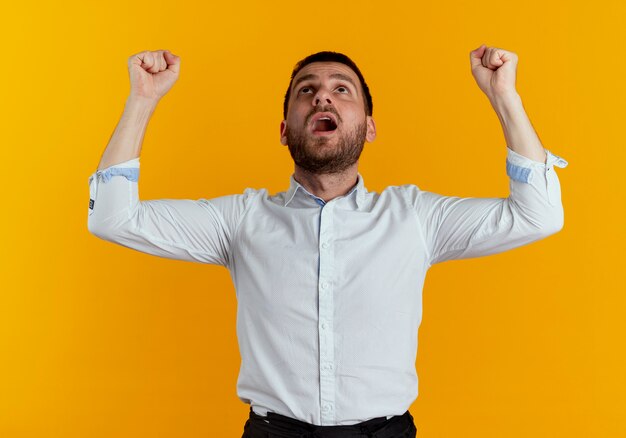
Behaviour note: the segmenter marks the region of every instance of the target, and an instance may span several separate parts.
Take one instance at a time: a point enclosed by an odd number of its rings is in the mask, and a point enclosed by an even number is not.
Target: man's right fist
[[[144,51],[133,55],[129,57],[128,64],[131,86],[131,97],[135,97],[152,99],[157,101],[168,92],[177,80],[179,75],[180,63],[180,58],[167,50],[159,50],[155,51]]]

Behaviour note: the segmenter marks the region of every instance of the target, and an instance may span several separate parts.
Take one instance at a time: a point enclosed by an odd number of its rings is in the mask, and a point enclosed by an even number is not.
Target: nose
[[[324,105],[332,104],[333,103],[330,97],[330,93],[323,87],[322,86],[316,94],[313,100],[313,106]]]

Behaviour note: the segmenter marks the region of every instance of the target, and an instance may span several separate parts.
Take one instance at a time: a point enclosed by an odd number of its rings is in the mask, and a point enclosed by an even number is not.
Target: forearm
[[[519,95],[515,93],[504,96],[497,97],[491,102],[502,125],[506,142],[508,147],[515,152],[537,162],[546,163],[547,156],[541,143],[526,113]]]
[[[140,156],[141,148],[146,129],[149,121],[155,109],[158,102],[153,100],[134,98],[129,97],[126,101],[124,111],[116,127],[102,156],[97,170],[103,169],[112,165],[120,163]]]

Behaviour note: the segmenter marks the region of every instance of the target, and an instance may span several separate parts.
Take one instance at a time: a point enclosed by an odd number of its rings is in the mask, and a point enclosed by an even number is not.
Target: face
[[[347,65],[334,62],[314,62],[306,66],[294,77],[288,104],[287,120],[281,122],[281,143],[288,146],[295,164],[308,171],[315,173],[336,173],[340,172],[357,163],[365,141],[372,142],[376,135],[374,120],[366,114],[363,94],[358,77]],[[319,114],[324,113],[334,121],[316,120],[325,114]]]

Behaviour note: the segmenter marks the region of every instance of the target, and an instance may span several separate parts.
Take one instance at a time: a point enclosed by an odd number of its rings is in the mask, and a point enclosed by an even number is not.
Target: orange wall
[[[425,190],[456,196],[507,197],[504,137],[497,116],[471,76],[469,52],[483,43],[518,53],[517,89],[545,147],[571,163],[558,171],[562,189],[566,224],[561,232],[539,242],[498,255],[435,265],[427,275],[417,363],[421,394],[411,407],[421,437],[626,437],[625,293],[623,268],[625,191],[622,167],[626,158],[623,130],[625,91],[623,1],[598,1],[591,4],[564,1],[402,2],[170,2],[158,1],[28,3],[5,7],[2,36],[2,173],[0,332],[0,437],[240,437],[249,409],[235,395],[240,361],[235,330],[236,298],[228,271],[221,267],[156,258],[100,240],[87,231],[88,182],[119,118],[129,89],[127,57],[142,50],[168,49],[182,58],[180,80],[157,107],[144,140],[140,184],[141,198],[207,198],[264,187],[273,193],[286,189],[293,165],[287,149],[279,141],[282,101],[294,62],[318,50],[347,52],[361,68],[372,91],[379,138],[365,146],[360,168],[369,191],[380,191],[388,185],[412,183]]]

